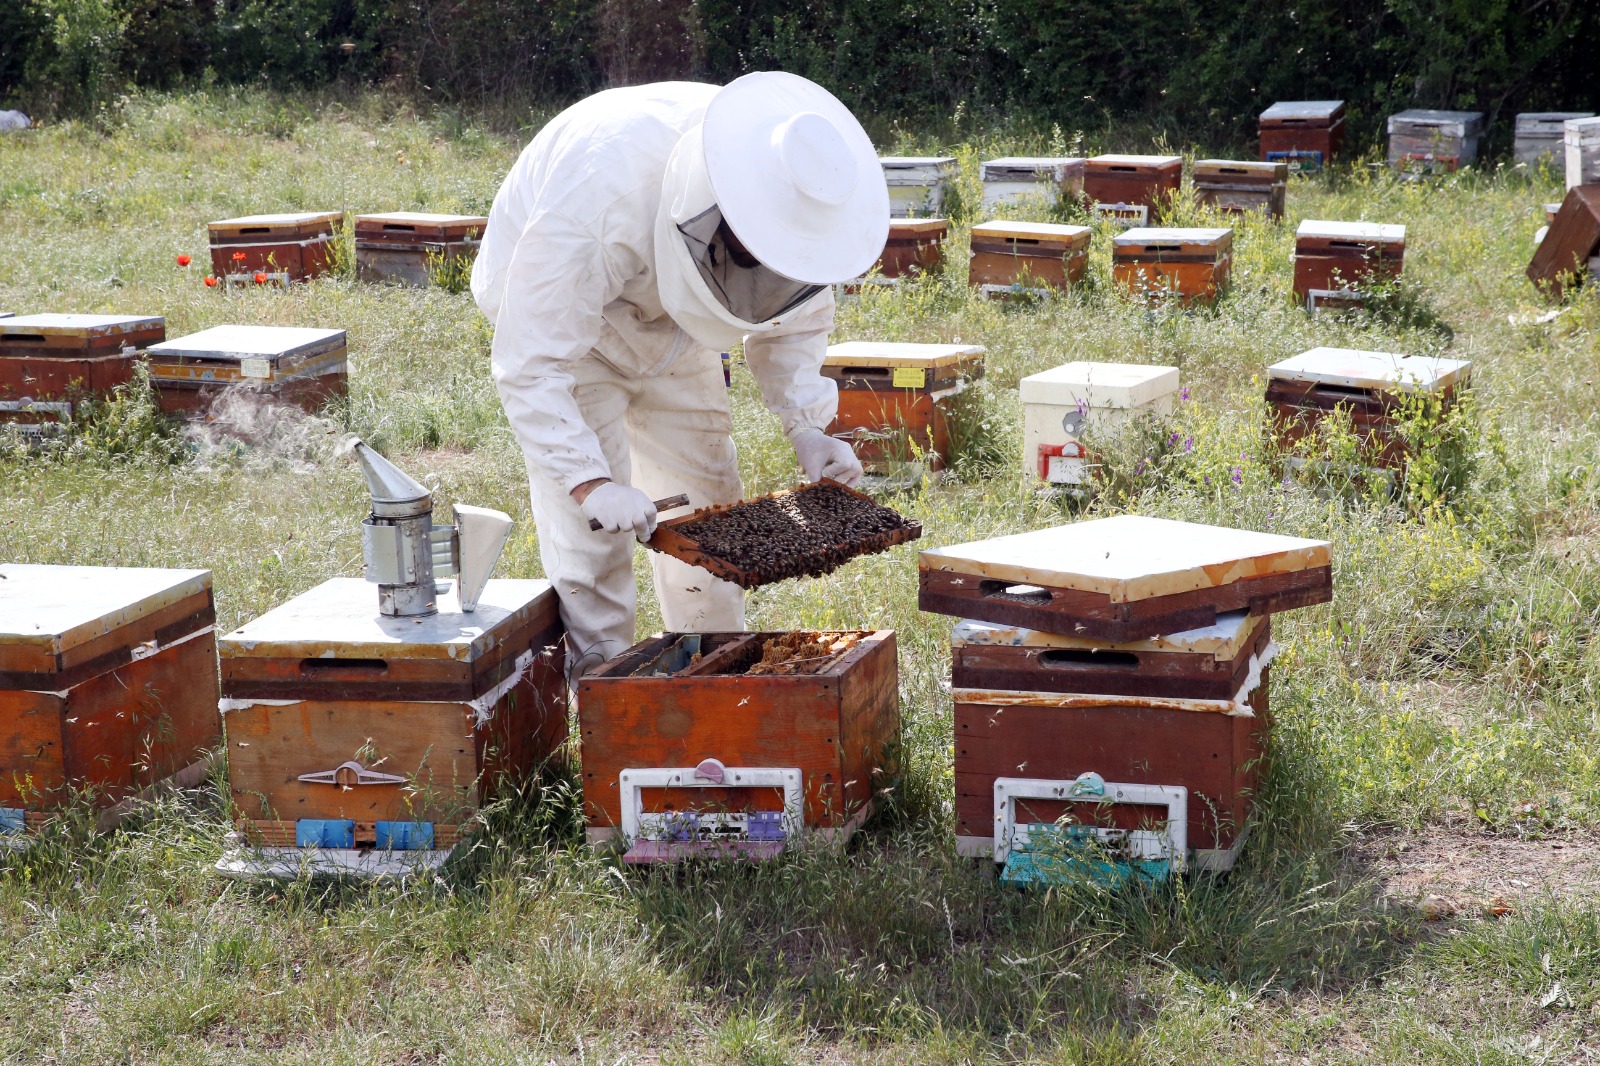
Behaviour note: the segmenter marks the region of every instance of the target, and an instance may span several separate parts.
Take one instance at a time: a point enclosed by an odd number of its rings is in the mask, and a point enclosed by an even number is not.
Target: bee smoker
[[[351,445],[368,485],[372,506],[371,515],[363,521],[363,551],[366,579],[378,585],[380,614],[399,618],[437,614],[437,596],[449,590],[440,587],[438,579],[455,575],[460,611],[472,613],[508,538],[513,520],[502,511],[459,504],[454,505],[455,525],[437,527],[433,522],[433,502],[431,492],[359,439]]]

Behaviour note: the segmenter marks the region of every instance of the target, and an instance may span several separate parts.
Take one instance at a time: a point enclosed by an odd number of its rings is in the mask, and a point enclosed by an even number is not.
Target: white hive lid
[[[1477,112],[1424,109],[1409,109],[1390,116],[1388,120],[1388,133],[1395,133],[1407,128],[1418,129],[1433,129],[1459,136],[1473,135],[1482,132],[1484,113]]]
[[[952,630],[952,645],[957,646],[1005,646],[1094,650],[1173,652],[1206,655],[1222,661],[1230,660],[1252,641],[1266,617],[1241,610],[1219,615],[1216,622],[1209,626],[1148,639],[1115,644],[1071,635],[1045,632],[969,619],[959,622]]]
[[[1181,156],[1173,155],[1102,154],[1091,158],[1091,162],[1109,165],[1169,166],[1175,163],[1181,163]]]
[[[392,222],[405,222],[431,224],[468,223],[487,223],[487,218],[483,216],[467,216],[463,215],[398,211],[358,215],[356,220],[378,220]]]
[[[209,224],[212,226],[264,226],[305,223],[339,218],[339,212],[313,212],[291,212],[258,214],[217,220]]]
[[[102,636],[210,588],[210,570],[20,564],[0,564],[0,646],[27,645],[55,655]]]
[[[1600,117],[1568,120],[1564,125],[1564,141],[1567,145],[1580,146],[1589,146],[1600,142]]]
[[[1084,163],[1084,157],[1002,157],[981,162],[980,175],[983,180],[1029,180],[1030,176],[1035,180],[1042,181],[1056,178],[1069,168]]]
[[[1297,227],[1296,236],[1329,239],[1343,239],[1367,241],[1379,243],[1391,243],[1404,242],[1406,235],[1406,226],[1397,224],[1388,224],[1360,221],[1302,220]]]
[[[1327,566],[1331,557],[1327,542],[1131,515],[1124,515],[925,551],[919,555],[919,567],[1029,585],[1104,594],[1114,603],[1126,603],[1231,585],[1242,580]]]
[[[825,366],[844,367],[879,366],[918,368],[935,368],[960,363],[985,352],[984,346],[972,345],[858,341],[851,341],[828,346],[824,362]]]
[[[1570,120],[1594,117],[1594,112],[1537,112],[1535,113],[1521,113],[1516,116],[1515,131],[1519,134],[1561,135],[1564,123]]]
[[[1019,384],[1021,402],[1090,409],[1127,409],[1143,407],[1179,390],[1179,368],[1160,366],[1075,361],[1023,378]]]
[[[1116,234],[1113,238],[1113,246],[1127,246],[1163,243],[1213,244],[1231,236],[1233,231],[1229,228],[1161,227],[1138,227]]]
[[[1471,362],[1426,356],[1324,347],[1318,347],[1272,365],[1267,369],[1271,379],[1384,391],[1429,392],[1453,386],[1470,374]]]
[[[41,313],[29,315],[7,317],[2,325],[5,333],[46,333],[79,336],[100,335],[130,331],[164,325],[164,316],[142,316],[62,313]]]
[[[1260,118],[1270,120],[1293,119],[1330,119],[1345,103],[1341,100],[1322,100],[1318,101],[1281,101],[1273,104],[1260,114]]]
[[[154,356],[204,356],[214,358],[281,357],[310,349],[327,349],[345,344],[346,333],[342,330],[294,327],[234,325],[221,325],[152,346],[147,351]]]

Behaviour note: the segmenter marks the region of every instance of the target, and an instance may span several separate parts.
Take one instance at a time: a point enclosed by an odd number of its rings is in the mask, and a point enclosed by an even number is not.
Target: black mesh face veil
[[[722,216],[718,207],[714,206],[678,226],[701,277],[720,304],[741,321],[754,324],[770,321],[796,308],[821,290],[823,286],[799,282],[785,277],[758,263],[748,267],[738,265],[721,231]]]

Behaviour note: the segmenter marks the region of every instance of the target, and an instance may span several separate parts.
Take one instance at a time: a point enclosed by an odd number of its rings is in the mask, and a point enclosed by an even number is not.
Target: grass
[[[1179,365],[1191,396],[1169,423],[1105,444],[1113,468],[1091,514],[1125,510],[1329,538],[1335,546],[1336,601],[1279,618],[1272,746],[1252,841],[1232,876],[1146,889],[1007,892],[952,852],[948,619],[915,610],[914,545],[752,595],[752,627],[890,626],[900,633],[906,771],[886,810],[845,854],[801,853],[759,868],[622,873],[582,848],[572,781],[558,772],[497,803],[475,848],[442,880],[407,886],[237,886],[210,875],[227,822],[214,785],[155,805],[112,836],[92,837],[72,817],[0,871],[0,1060],[10,1062],[964,1062],[1145,1063],[1581,1061],[1600,1038],[1600,903],[1582,895],[1529,900],[1504,917],[1430,925],[1388,900],[1349,846],[1360,834],[1467,824],[1488,837],[1586,834],[1600,823],[1600,655],[1589,640],[1600,608],[1600,410],[1594,399],[1600,299],[1583,292],[1552,322],[1521,274],[1543,203],[1559,195],[1549,174],[1467,172],[1435,187],[1395,184],[1362,164],[1292,186],[1286,222],[1238,221],[1233,291],[1213,310],[1145,309],[1116,294],[1102,235],[1082,289],[1051,303],[1009,307],[973,300],[964,283],[964,228],[958,226],[950,273],[842,309],[837,337],[984,343],[988,373],[964,417],[956,476],[895,501],[925,524],[924,547],[1063,522],[1078,510],[1036,496],[1020,477],[1017,379],[1072,358]],[[0,308],[165,313],[170,336],[233,321],[347,328],[353,365],[348,406],[264,428],[252,448],[162,426],[137,391],[112,406],[61,455],[0,454],[0,559],[54,563],[203,566],[214,570],[221,626],[233,627],[332,575],[359,573],[363,484],[333,447],[347,430],[374,441],[450,499],[504,508],[519,520],[500,573],[539,574],[521,461],[488,376],[489,331],[466,295],[373,288],[340,276],[288,291],[209,292],[174,256],[204,257],[204,222],[257,209],[484,210],[520,145],[450,117],[417,116],[375,96],[327,104],[239,93],[126,99],[97,129],[67,124],[0,141]],[[1350,486],[1285,481],[1263,433],[1263,367],[1316,344],[1436,353],[1474,360],[1477,400],[1464,454],[1408,484],[1397,501]],[[1292,224],[1301,217],[1379,219],[1409,226],[1406,284],[1376,315],[1307,318],[1288,298]],[[797,478],[793,457],[741,366],[732,396],[747,490],[770,491]],[[975,129],[961,147],[963,204],[977,204],[976,160],[1051,146]],[[1097,134],[1079,144],[1091,151],[1150,147]],[[658,624],[649,588],[641,588],[641,633]]]

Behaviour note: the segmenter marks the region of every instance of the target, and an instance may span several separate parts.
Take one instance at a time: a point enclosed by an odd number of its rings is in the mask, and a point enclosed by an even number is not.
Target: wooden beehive
[[[948,234],[949,225],[946,219],[900,219],[891,221],[887,242],[878,264],[882,277],[894,279],[922,274],[938,273],[942,269],[944,261],[943,243]]]
[[[1260,159],[1265,162],[1282,162],[1295,172],[1311,172],[1320,170],[1340,154],[1343,140],[1345,106],[1343,101],[1286,101],[1274,103],[1259,116]]]
[[[1091,203],[1115,210],[1119,208],[1144,208],[1142,223],[1148,223],[1156,211],[1174,198],[1181,188],[1182,160],[1180,156],[1126,155],[1107,154],[1090,158],[1085,162],[1084,181],[1084,195]]]
[[[1293,289],[1298,300],[1307,304],[1339,294],[1359,300],[1361,287],[1372,282],[1393,281],[1401,275],[1404,261],[1406,231],[1404,226],[1363,222],[1305,220],[1299,224],[1296,234]]]
[[[665,634],[646,640],[578,681],[578,700],[586,822],[591,843],[608,840],[624,828],[625,776],[640,770],[689,770],[713,759],[726,767],[799,772],[790,778],[799,793],[784,839],[801,829],[838,841],[848,837],[871,813],[876,788],[894,775],[900,724],[895,632],[858,631],[823,635],[828,649],[842,638],[842,649],[794,664],[808,672],[749,674],[773,641],[804,642],[787,633]],[[742,788],[731,776],[719,784],[707,779],[696,789],[648,783],[631,796],[635,812],[699,812],[702,824],[688,844],[742,843],[755,846],[755,855],[769,854],[783,845],[736,816],[785,810],[781,789],[770,782]],[[664,849],[655,845],[671,842],[633,840],[632,862],[684,857],[695,849]],[[731,830],[715,831],[713,814],[734,815]],[[693,787],[692,773],[684,773],[684,784]]]
[[[355,255],[358,278],[369,281],[388,281],[424,288],[432,283],[432,272],[457,260],[472,260],[488,221],[486,217],[409,212],[357,215],[354,223]]]
[[[1229,212],[1261,211],[1273,219],[1281,218],[1285,207],[1288,167],[1287,163],[1219,160],[1200,160],[1194,164],[1193,177],[1196,199],[1200,204]]]
[[[8,827],[33,826],[77,794],[107,811],[100,822],[104,828],[137,797],[161,786],[196,786],[208,771],[211,752],[220,741],[214,611],[209,570],[29,565],[0,563],[0,842]]]
[[[998,220],[976,224],[972,227],[968,283],[990,296],[1004,296],[1019,293],[1042,294],[1061,290],[1081,280],[1087,264],[1092,229],[1084,226]]]
[[[40,314],[0,318],[0,423],[8,423],[22,433],[37,434],[53,424],[71,421],[77,401],[103,397],[133,377],[142,348],[165,338],[165,317],[73,314]]]
[[[956,845],[961,854],[978,857],[994,854],[995,835],[1013,824],[1052,823],[1067,812],[1087,821],[1133,830],[1150,811],[1099,806],[1087,809],[1051,795],[1016,801],[1015,811],[1000,810],[994,785],[999,778],[1068,783],[1089,772],[1109,781],[1181,787],[1187,791],[1187,846],[1193,866],[1210,871],[1231,868],[1246,829],[1269,723],[1268,665],[1275,651],[1268,618],[1240,611],[1224,615],[1213,626],[1143,641],[1116,644],[970,621],[959,623],[952,634]]]
[[[1556,297],[1561,297],[1567,279],[1582,279],[1590,272],[1592,259],[1600,254],[1600,183],[1570,188],[1536,251],[1525,273],[1536,286]]]
[[[260,272],[276,283],[306,280],[327,271],[336,228],[343,216],[338,212],[293,212],[238,217],[209,223],[208,227],[213,274],[227,282],[244,283]]]
[[[1266,398],[1279,446],[1287,449],[1299,440],[1314,433],[1319,422],[1341,408],[1349,413],[1354,431],[1361,440],[1368,460],[1376,466],[1397,469],[1405,467],[1407,446],[1397,433],[1397,423],[1405,396],[1429,395],[1438,401],[1442,411],[1450,407],[1470,376],[1471,362],[1433,357],[1319,347],[1269,366]]]
[[[219,641],[230,791],[243,841],[268,849],[262,868],[225,857],[225,873],[271,873],[290,847],[446,853],[501,783],[528,775],[560,749],[568,733],[558,599],[546,580],[491,579],[473,613],[462,613],[453,592],[439,598],[439,613],[419,618],[379,615],[377,588],[362,579],[331,579],[245,625]]]
[[[288,327],[224,325],[152,346],[148,349],[149,376],[163,412],[191,415],[203,414],[224,388],[246,391],[252,395],[316,412],[331,399],[347,394],[347,334],[342,330]]]
[[[1387,127],[1389,136],[1388,163],[1391,168],[1408,177],[1429,176],[1452,172],[1476,161],[1485,118],[1478,112],[1411,109],[1389,116]]]
[[[919,605],[922,610],[1110,642],[1135,641],[1215,624],[1218,615],[1242,609],[1263,615],[1328,601],[1331,597],[1330,554],[1327,542],[1131,515],[1123,515],[924,551],[919,555]]]
[[[984,350],[981,346],[854,341],[828,346],[821,373],[838,385],[838,413],[826,432],[849,441],[869,473],[884,475],[896,473],[906,463],[918,463],[939,471],[950,459],[951,439],[948,402],[983,374]]]
[[[1187,302],[1214,300],[1228,286],[1231,267],[1233,232],[1231,228],[1146,228],[1140,227],[1117,234],[1113,239],[1112,269],[1114,278],[1132,293],[1147,296],[1176,296]]]
[[[1094,460],[1080,439],[1084,434],[1098,435],[1116,432],[1123,424],[1142,416],[1158,417],[1170,413],[1179,390],[1178,368],[1132,364],[1116,364],[1075,361],[1023,378],[1018,385],[1023,411],[1024,478],[1035,478],[1047,484],[1076,486],[1086,483]]]
[[[957,175],[957,163],[955,157],[879,157],[889,192],[891,218],[941,217],[945,215],[945,198]]]
[[[982,162],[980,166],[980,177],[983,188],[983,209],[989,211],[1035,201],[1045,205],[1053,205],[1064,199],[1075,200],[1082,196],[1086,160],[1080,157],[1006,157]]]
[[[1579,186],[1600,183],[1600,117],[1570,120],[1564,124],[1565,168],[1566,187],[1569,191]]]
[[[1538,113],[1521,113],[1516,116],[1513,151],[1516,162],[1532,167],[1546,161],[1555,169],[1564,169],[1565,157],[1564,133],[1566,121],[1594,117],[1594,112],[1542,112]]]

